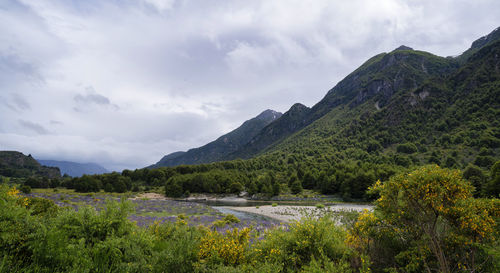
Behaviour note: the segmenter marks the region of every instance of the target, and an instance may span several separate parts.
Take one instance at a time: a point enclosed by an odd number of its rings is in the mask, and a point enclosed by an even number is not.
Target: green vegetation
[[[359,217],[358,221],[350,231],[349,242],[360,253],[369,256],[374,269],[391,268],[397,271],[414,272],[495,272],[499,271],[498,252],[490,252],[494,249],[498,249],[498,243],[500,212],[500,199],[476,199],[472,197],[473,188],[471,184],[463,179],[459,171],[443,169],[431,164],[409,173],[396,176],[385,183],[377,182],[372,189],[380,195],[374,213],[366,212]]]
[[[25,178],[33,176],[38,177],[57,178],[61,176],[59,169],[54,167],[48,167],[40,165],[31,155],[26,156],[20,152],[12,151],[0,151],[0,176],[10,177],[15,178]]]
[[[285,229],[278,227],[262,234],[247,228],[217,231],[218,223],[212,228],[189,226],[185,216],[179,215],[176,222],[156,223],[147,228],[138,227],[127,219],[132,207],[128,202],[108,202],[102,210],[82,206],[78,211],[60,208],[48,199],[23,197],[15,188],[0,185],[0,253],[2,257],[0,272],[178,272],[415,272],[497,272],[500,268],[497,238],[500,234],[500,199],[477,199],[472,196],[473,186],[463,178],[459,170],[443,169],[431,164],[407,174],[398,174],[385,183],[379,181],[371,187],[371,193],[379,195],[374,212],[365,211],[357,218],[347,217],[341,221],[345,225],[339,225],[337,219],[327,215],[318,219],[306,218],[291,224]],[[225,226],[239,221],[233,215],[227,215],[222,221]]]

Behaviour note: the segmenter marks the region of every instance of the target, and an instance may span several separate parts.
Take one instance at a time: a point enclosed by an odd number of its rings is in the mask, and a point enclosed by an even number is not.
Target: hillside
[[[222,158],[226,160],[240,157],[243,158],[247,158],[258,153],[268,147],[268,146],[281,140],[304,127],[307,123],[307,118],[311,109],[304,105],[299,103],[296,103],[278,119],[266,126],[240,148],[232,153]]]
[[[243,145],[247,143],[259,132],[266,126],[281,117],[281,113],[271,110],[265,110],[257,116],[244,122],[241,126],[236,129],[201,147],[188,150],[187,152],[176,152],[165,156],[157,163],[149,167],[152,168],[167,166],[187,165],[207,163],[221,160],[226,156],[239,149]]]
[[[335,108],[344,106],[350,109],[362,104],[369,100],[373,101],[375,107],[380,108],[386,105],[393,95],[413,89],[434,77],[441,77],[457,69],[459,63],[453,59],[440,57],[426,52],[417,51],[405,46],[402,46],[389,53],[384,53],[374,56],[340,82],[328,92],[324,98],[310,109],[302,107],[297,108],[298,103],[292,107],[283,117],[267,126],[247,144],[225,159],[248,158],[257,154],[274,145],[322,117]]]
[[[8,177],[26,178],[32,176],[41,176],[51,178],[56,178],[61,176],[60,171],[57,167],[48,167],[40,165],[31,155],[26,156],[20,152],[14,151],[0,151],[0,175]]]
[[[85,174],[90,175],[97,174],[101,174],[110,172],[103,167],[97,164],[93,163],[79,163],[66,161],[46,160],[36,160],[41,164],[45,166],[58,167],[62,174],[66,174],[73,177],[77,177],[81,176]]]
[[[300,162],[300,168],[311,171],[316,179],[323,170],[329,180],[330,188],[326,187],[325,192],[334,192],[340,190],[348,193],[356,179],[351,180],[339,175],[339,170],[356,163],[358,173],[367,172],[372,180],[385,177],[376,171],[383,165],[404,168],[431,163],[435,163],[446,167],[463,169],[476,166],[487,172],[500,155],[500,41],[496,41],[481,48],[456,70],[450,69],[440,77],[429,78],[420,84],[405,87],[399,92],[365,92],[373,89],[367,88],[360,92],[347,92],[348,89],[333,89],[327,96],[343,98],[343,102],[319,119],[281,143],[271,148],[269,152],[259,158],[268,162]],[[477,175],[475,187],[480,192],[484,175]],[[452,59],[449,68],[454,67]]]

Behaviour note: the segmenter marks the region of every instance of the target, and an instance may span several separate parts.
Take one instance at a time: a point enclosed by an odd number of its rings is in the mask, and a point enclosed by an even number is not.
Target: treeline
[[[98,175],[85,175],[81,177],[72,178],[67,176],[61,178],[31,177],[24,179],[15,179],[16,183],[32,188],[48,188],[65,187],[80,192],[96,192],[101,191],[122,193],[129,191],[137,192],[150,190],[154,187],[164,187],[165,195],[171,197],[186,197],[193,193],[212,193],[217,194],[246,192],[251,196],[270,197],[285,193],[299,194],[303,189],[315,190],[323,194],[337,195],[346,200],[370,200],[375,197],[367,192],[367,188],[376,180],[386,181],[395,174],[414,167],[405,167],[392,164],[378,164],[366,162],[343,160],[336,164],[328,162],[326,157],[320,164],[309,161],[307,156],[299,157],[295,155],[289,156],[283,155],[283,159],[270,162],[265,161],[268,157],[261,157],[244,161],[240,160],[207,164],[147,169],[125,170],[121,173],[116,172]],[[475,186],[474,196],[496,196],[500,195],[500,183],[496,177],[500,168],[500,161],[496,161],[488,171],[481,167],[470,163],[463,171],[463,176]],[[398,146],[398,150],[406,152],[413,149],[412,145],[405,144]],[[350,150],[351,156],[356,156],[356,150]]]

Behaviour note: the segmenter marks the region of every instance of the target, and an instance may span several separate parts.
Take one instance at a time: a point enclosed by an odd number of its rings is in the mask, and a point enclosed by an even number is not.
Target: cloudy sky
[[[336,1],[330,0],[303,1],[289,0],[216,1],[206,0],[0,0],[0,150],[17,150],[36,158],[98,163],[111,170],[142,167],[156,162],[165,154],[202,145],[235,128],[243,122],[268,108],[284,112],[296,101],[311,106],[320,100],[330,88],[370,57],[378,53],[390,51],[402,44],[443,56],[458,55],[469,47],[472,41],[500,26],[500,1],[496,0],[385,0],[381,1],[365,0]]]

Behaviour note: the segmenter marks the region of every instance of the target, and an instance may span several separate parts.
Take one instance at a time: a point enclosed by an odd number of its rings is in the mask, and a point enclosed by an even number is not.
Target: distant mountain
[[[254,118],[253,118],[244,122],[240,127],[220,137],[216,140],[198,148],[188,150],[187,152],[176,152],[165,156],[157,163],[149,167],[152,168],[167,166],[187,165],[196,164],[207,163],[221,160],[228,155],[237,150],[243,145],[247,143],[266,126],[281,117],[281,113],[271,110],[266,110]]]
[[[8,177],[19,177],[42,176],[50,178],[56,178],[61,176],[60,171],[57,167],[48,167],[40,165],[31,155],[26,156],[20,152],[14,151],[0,151],[0,175]]]
[[[108,173],[109,171],[103,167],[97,164],[93,163],[79,163],[66,161],[44,160],[38,160],[39,163],[46,166],[57,167],[59,168],[62,174],[66,174],[73,177],[79,177],[85,174],[90,175],[97,174]]]

